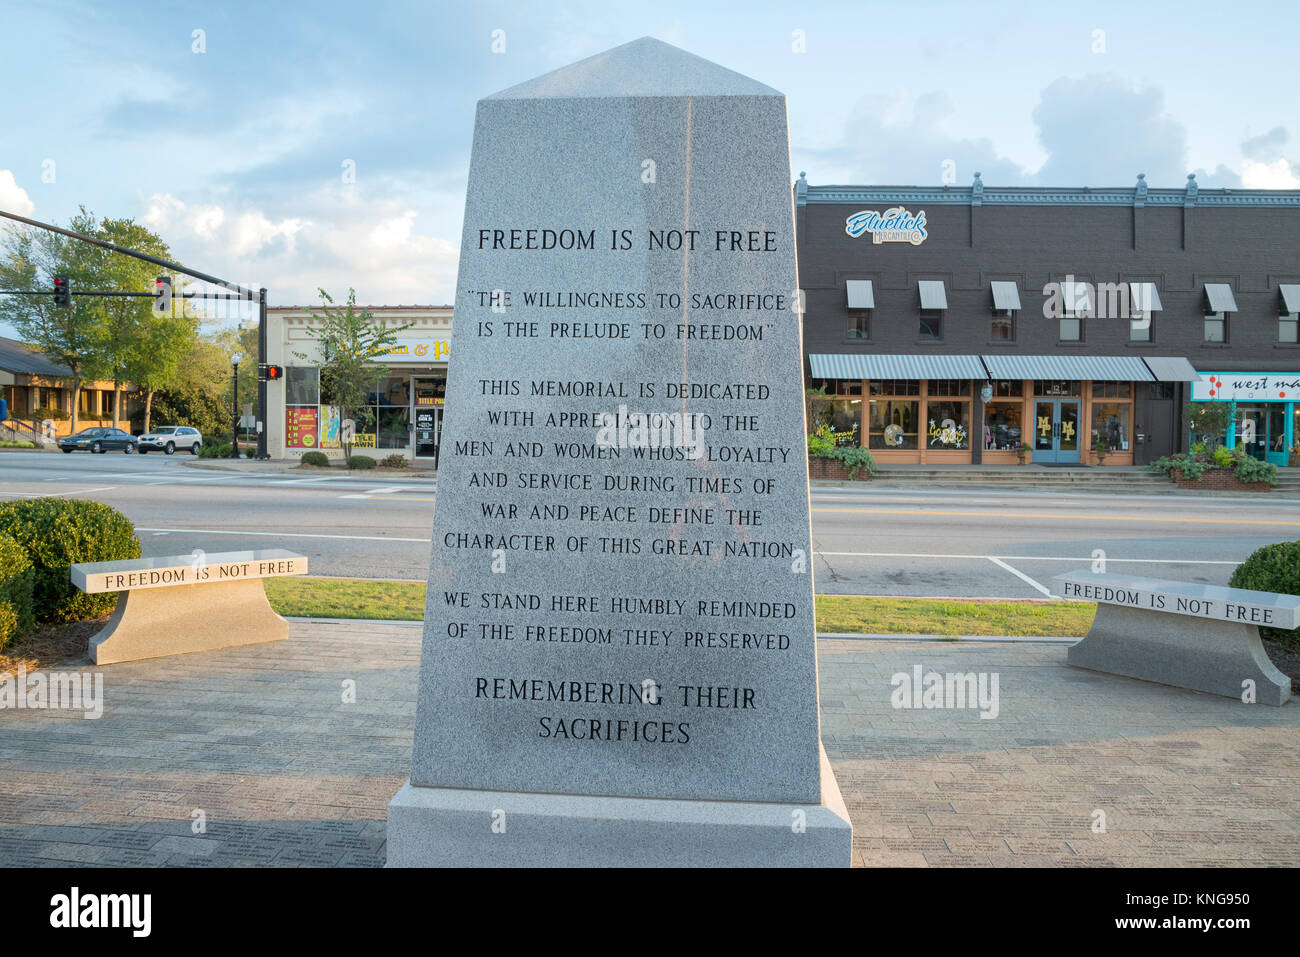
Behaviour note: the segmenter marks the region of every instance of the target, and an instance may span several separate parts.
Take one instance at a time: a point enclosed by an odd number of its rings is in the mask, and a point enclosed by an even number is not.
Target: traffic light
[[[170,276],[160,276],[155,281],[153,310],[154,316],[161,316],[170,315],[172,311],[172,281]]]
[[[71,280],[65,276],[55,276],[53,280],[54,288],[54,308],[69,308],[71,304]]]
[[[264,374],[263,378],[267,381],[279,381],[283,379],[284,373],[283,367],[279,365],[267,364],[264,368]]]

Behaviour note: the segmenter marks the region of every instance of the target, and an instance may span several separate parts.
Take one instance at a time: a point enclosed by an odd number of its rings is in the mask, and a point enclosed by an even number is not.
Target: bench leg
[[[1091,629],[1082,640],[1068,649],[1067,661],[1072,666],[1206,692],[1242,700],[1246,681],[1253,682],[1256,703],[1282,706],[1291,695],[1291,680],[1274,666],[1264,651],[1257,626],[1199,618],[1100,603]]]
[[[270,608],[261,578],[235,581],[137,590],[121,592],[113,615],[104,628],[89,641],[89,650],[95,664],[99,665],[282,640],[288,637],[288,623]]]

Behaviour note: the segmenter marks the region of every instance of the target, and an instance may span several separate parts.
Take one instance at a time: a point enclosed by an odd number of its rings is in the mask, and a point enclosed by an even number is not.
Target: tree
[[[357,310],[355,290],[350,288],[345,306],[336,308],[334,301],[324,289],[318,289],[322,302],[322,311],[310,313],[319,324],[308,331],[320,344],[319,362],[322,402],[337,407],[340,421],[351,419],[356,411],[364,406],[376,383],[386,372],[385,366],[372,360],[394,346],[397,333],[414,325],[389,326],[385,320],[376,321],[368,309]],[[352,441],[341,441],[346,462],[350,468]],[[294,353],[299,359],[309,360],[314,358],[302,353]]]
[[[1225,441],[1227,428],[1234,416],[1234,404],[1226,402],[1189,402],[1184,409],[1184,420],[1194,442],[1201,441],[1211,450]]]
[[[160,423],[192,426],[202,433],[206,441],[221,440],[229,428],[229,353],[223,341],[223,333],[198,337],[181,356],[180,363],[186,374],[173,386],[157,390],[152,401],[151,412]],[[140,414],[143,429],[143,409]]]
[[[157,317],[152,314],[152,300],[143,298],[105,298],[92,300],[101,319],[95,331],[98,347],[114,385],[113,425],[119,425],[121,385],[128,380],[136,382],[145,391],[146,405],[143,428],[149,429],[153,393],[174,383],[181,370],[177,357],[197,339],[198,321],[191,301],[179,297],[182,288],[178,282],[171,316]],[[103,290],[151,292],[160,267],[107,250],[100,250]],[[130,219],[106,219],[100,223],[94,235],[109,242],[164,259],[172,258],[168,246],[158,235]]]
[[[73,296],[70,308],[55,308],[50,295],[0,296],[0,319],[9,322],[19,333],[20,338],[36,347],[45,357],[69,369],[72,391],[70,415],[72,432],[78,431],[79,401],[82,383],[107,372],[102,339],[97,333],[102,313],[92,297]],[[0,288],[25,290],[52,289],[54,275],[67,275],[72,282],[73,292],[103,288],[104,251],[87,243],[43,230],[29,231],[10,228],[0,253]],[[82,207],[69,223],[69,230],[92,234],[96,229],[96,218]]]

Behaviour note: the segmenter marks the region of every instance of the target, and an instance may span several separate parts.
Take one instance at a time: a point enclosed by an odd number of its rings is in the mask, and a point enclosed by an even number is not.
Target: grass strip
[[[818,632],[1007,636],[1030,637],[1055,636],[1081,636],[1087,632],[1096,610],[1090,603],[992,601],[821,595],[816,598]],[[264,581],[271,605],[279,614],[292,617],[316,617],[394,620],[420,620],[423,616],[426,587],[421,583],[302,577],[271,578]]]

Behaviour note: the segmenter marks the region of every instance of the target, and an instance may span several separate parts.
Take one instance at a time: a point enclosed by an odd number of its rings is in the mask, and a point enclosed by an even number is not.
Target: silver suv
[[[139,436],[136,442],[136,450],[142,455],[151,450],[160,450],[169,456],[179,449],[197,455],[203,440],[200,432],[192,427],[178,426],[162,426]]]

